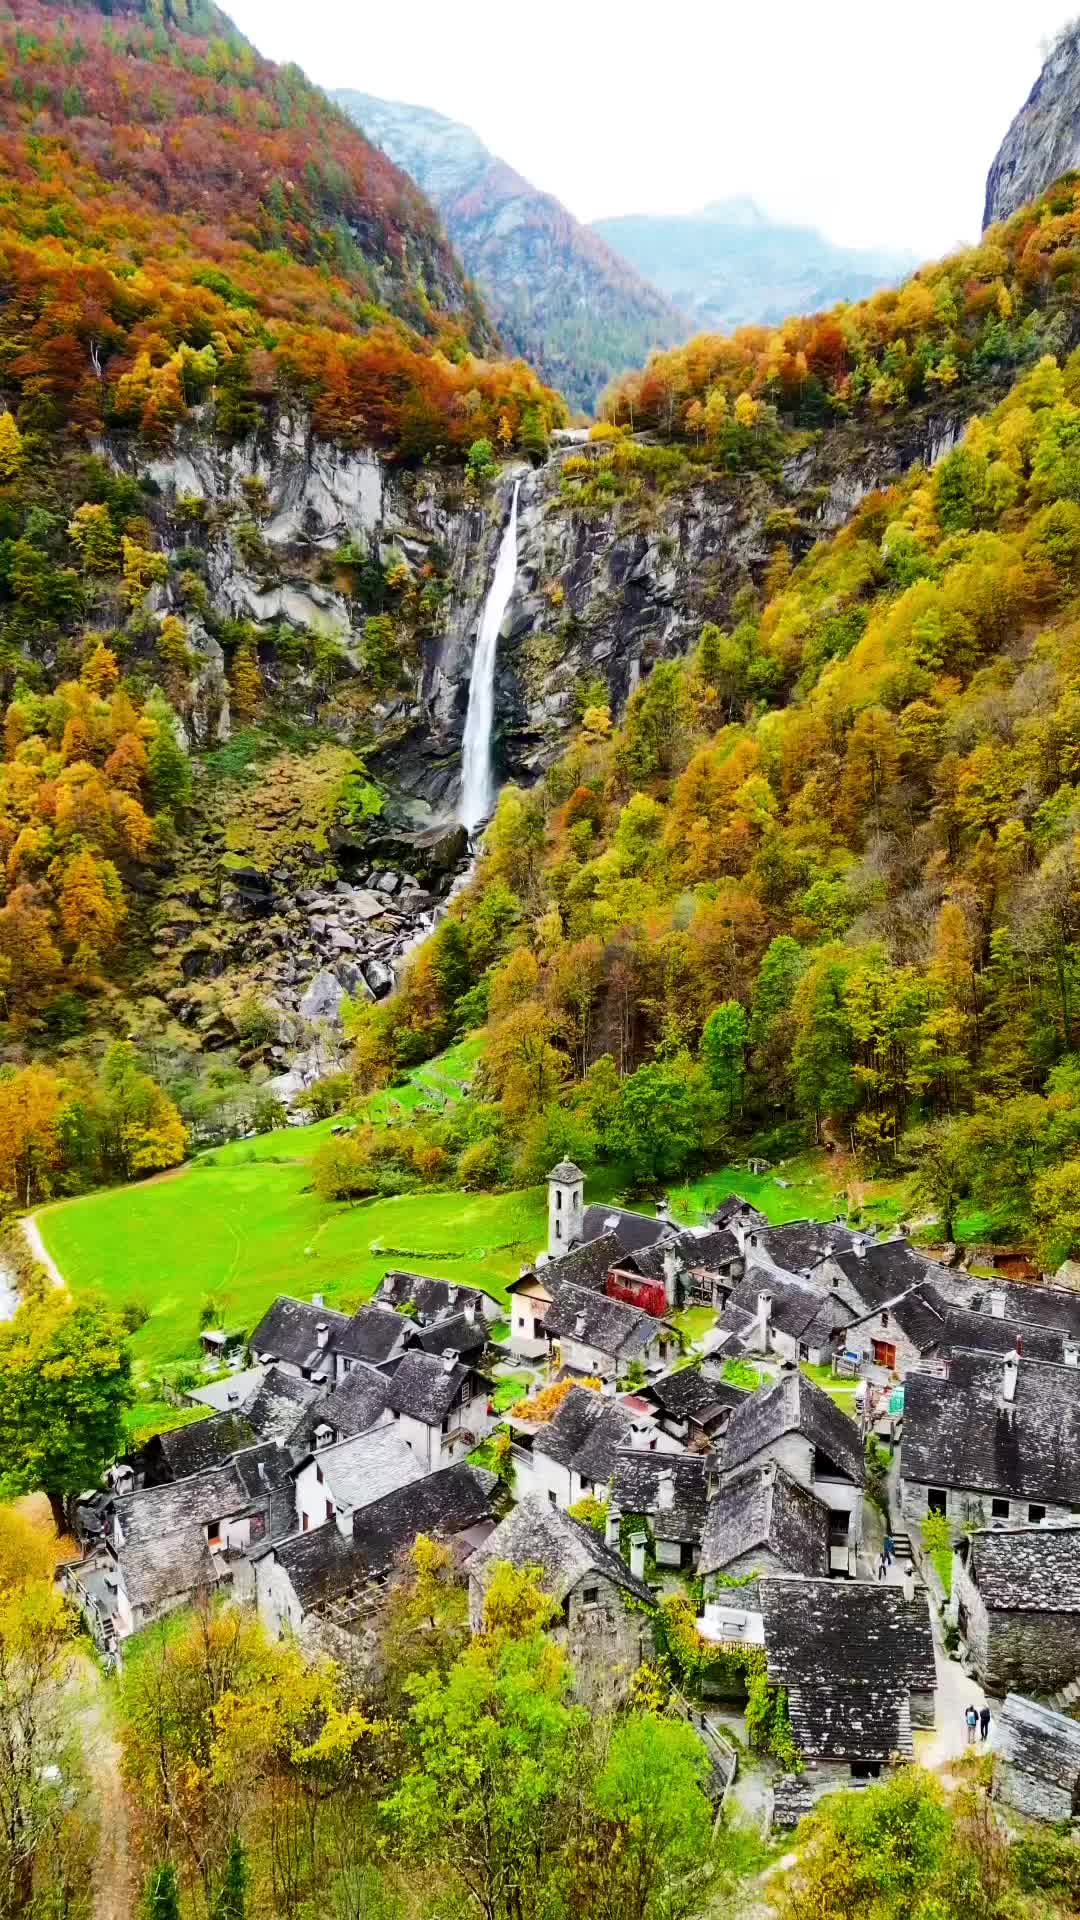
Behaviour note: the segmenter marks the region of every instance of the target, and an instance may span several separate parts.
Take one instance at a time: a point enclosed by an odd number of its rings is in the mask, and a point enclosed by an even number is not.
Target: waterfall
[[[475,645],[462,750],[462,773],[459,818],[471,834],[486,822],[493,810],[495,794],[492,755],[495,668],[499,631],[513,590],[517,569],[517,509],[520,480],[514,484],[510,513],[500,541],[494,573],[481,616]]]

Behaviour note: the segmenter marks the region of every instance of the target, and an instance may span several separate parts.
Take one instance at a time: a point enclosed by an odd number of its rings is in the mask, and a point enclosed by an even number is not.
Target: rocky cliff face
[[[1014,119],[998,151],[988,174],[983,222],[984,228],[1007,218],[1020,207],[1036,199],[1054,181],[1080,165],[1080,21],[1063,31],[1054,45],[1026,101]]]
[[[209,750],[228,740],[233,726],[224,651],[211,630],[235,618],[258,625],[265,687],[289,721],[305,720],[322,744],[291,749],[210,786],[153,914],[153,967],[144,985],[209,1046],[231,1043],[240,1029],[238,1010],[254,994],[279,1022],[267,1057],[274,1068],[311,1080],[333,1060],[343,994],[376,999],[390,990],[399,958],[431,928],[468,848],[456,820],[462,738],[475,636],[514,482],[520,480],[517,582],[504,619],[497,665],[494,751],[499,778],[529,782],[557,756],[575,726],[575,695],[584,681],[603,680],[615,715],[656,661],[692,648],[706,619],[727,623],[737,593],[760,580],[781,539],[795,558],[847,518],[863,496],[916,461],[931,463],[954,445],[977,398],[970,394],[888,428],[837,428],[807,443],[774,480],[708,475],[671,491],[584,510],[564,496],[561,465],[570,452],[598,458],[603,447],[566,437],[542,466],[508,462],[485,499],[469,494],[459,472],[403,472],[366,451],[336,449],[313,439],[304,421],[282,416],[273,435],[225,449],[193,429],[147,465],[117,441],[101,451],[149,481],[160,535],[175,557],[199,558],[205,583],[204,618],[187,618],[195,657],[181,719],[192,745]],[[403,685],[373,692],[364,656],[366,611],[355,594],[357,560],[439,582],[438,613],[420,634],[402,626]],[[380,818],[342,819],[333,800],[359,746],[387,794]],[[307,664],[287,684],[281,677],[281,633],[335,643],[335,680],[327,688]],[[170,611],[160,588],[156,618]]]

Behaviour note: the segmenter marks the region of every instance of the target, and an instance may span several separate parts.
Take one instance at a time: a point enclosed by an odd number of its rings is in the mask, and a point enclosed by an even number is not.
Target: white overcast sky
[[[399,0],[397,5],[359,0],[222,0],[241,30],[270,58],[295,61],[324,87],[346,86],[432,107],[471,126],[494,151],[585,220],[622,212],[683,212],[734,193],[749,193],[774,215],[816,224],[839,243],[908,247],[927,259],[979,233],[986,172],[1002,137],[1038,75],[1046,41],[1077,11],[1077,0],[904,0],[749,0],[542,0],[540,5],[511,4],[511,0]]]

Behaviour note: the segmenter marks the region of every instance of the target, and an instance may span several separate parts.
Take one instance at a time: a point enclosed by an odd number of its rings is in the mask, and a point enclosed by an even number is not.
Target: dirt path
[[[20,1225],[33,1257],[43,1267],[55,1286],[63,1288],[66,1284],[64,1277],[55,1261],[46,1248],[35,1216],[30,1215],[23,1218]]]
[[[121,1770],[122,1750],[110,1723],[109,1706],[102,1674],[88,1655],[78,1655],[74,1664],[72,1682],[79,1705],[75,1716],[84,1758],[98,1804],[99,1824],[98,1844],[93,1873],[93,1920],[129,1920],[133,1910],[132,1865],[130,1857],[128,1811]]]

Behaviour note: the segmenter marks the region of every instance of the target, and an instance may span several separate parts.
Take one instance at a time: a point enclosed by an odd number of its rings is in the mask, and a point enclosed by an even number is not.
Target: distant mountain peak
[[[646,359],[650,350],[685,339],[691,324],[643,276],[590,228],[580,224],[556,198],[537,189],[489,149],[472,130],[433,110],[341,88],[333,97],[394,163],[411,175],[436,204],[460,259],[483,293],[506,345],[527,359],[577,406],[591,412],[611,377]]]
[[[741,194],[710,201],[702,208],[700,217],[715,221],[719,224],[734,228],[761,228],[770,225],[769,217],[749,195]]]

